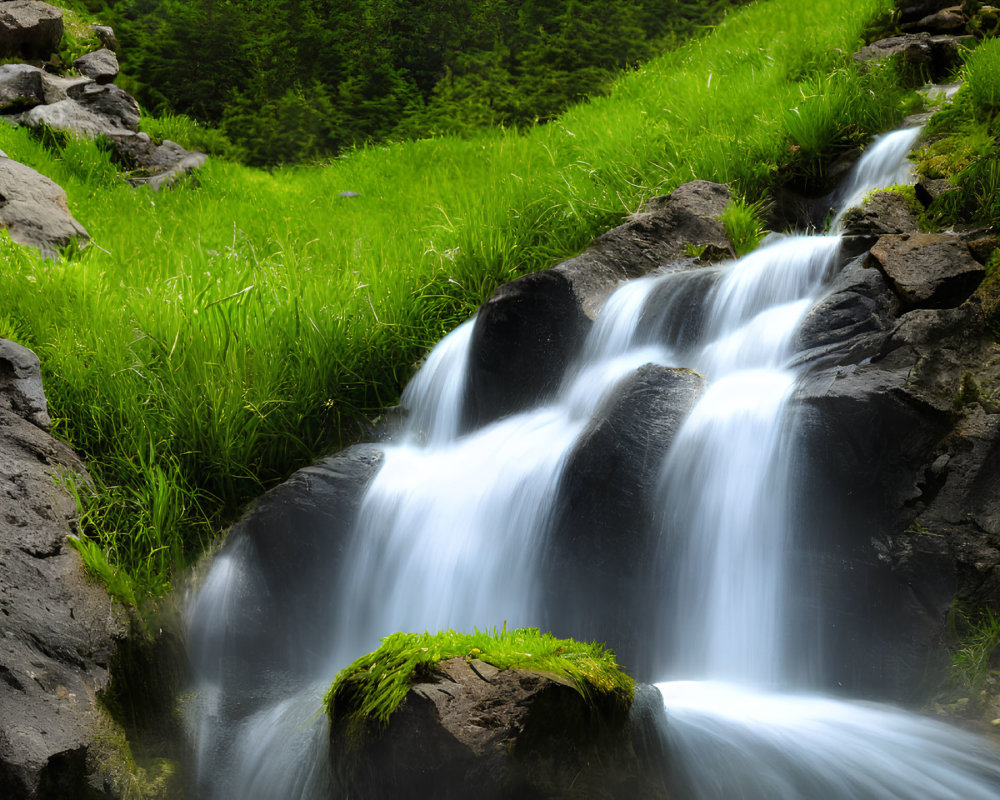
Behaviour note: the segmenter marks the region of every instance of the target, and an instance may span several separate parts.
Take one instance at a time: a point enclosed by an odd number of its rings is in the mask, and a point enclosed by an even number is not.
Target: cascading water
[[[838,264],[841,238],[834,235],[780,237],[740,261],[691,273],[670,273],[627,282],[609,299],[553,402],[463,433],[462,400],[472,321],[442,341],[403,396],[409,423],[384,452],[382,466],[365,494],[339,573],[331,576],[324,638],[306,643],[304,663],[261,666],[251,674],[267,684],[233,699],[234,686],[247,678],[226,656],[237,606],[266,589],[254,573],[254,556],[238,544],[219,557],[191,610],[191,648],[199,685],[188,716],[197,753],[200,795],[215,798],[329,798],[328,739],[319,701],[335,672],[393,631],[536,624],[543,612],[539,570],[558,513],[555,501],[565,465],[592,417],[623,380],[644,364],[688,367],[707,377],[709,385],[677,433],[660,472],[657,540],[661,595],[649,597],[649,642],[658,671],[669,720],[664,733],[673,783],[696,800],[1000,797],[1000,762],[973,737],[899,711],[802,695],[774,694],[797,681],[796,664],[789,662],[784,555],[795,532],[791,523],[793,440],[784,414],[801,371],[791,368],[795,331]],[[899,182],[918,131],[906,130],[880,138],[860,162],[845,195],[852,203],[877,186]]]

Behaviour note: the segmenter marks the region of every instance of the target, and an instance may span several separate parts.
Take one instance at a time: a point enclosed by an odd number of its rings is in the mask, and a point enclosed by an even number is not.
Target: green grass
[[[980,690],[985,683],[991,668],[991,658],[1000,644],[1000,614],[995,613],[992,609],[986,608],[976,620],[964,619],[967,629],[963,635],[961,643],[952,656],[952,679],[959,687],[975,691]]]
[[[509,630],[505,626],[499,630],[467,634],[450,631],[433,634],[396,633],[385,638],[377,650],[356,660],[337,675],[324,701],[328,713],[335,723],[346,726],[349,740],[361,735],[373,724],[377,730],[385,726],[414,683],[431,678],[437,663],[452,658],[483,661],[500,669],[524,669],[546,673],[570,680],[584,698],[596,705],[627,711],[633,700],[634,682],[616,663],[614,653],[598,643],[582,643],[569,639],[560,639],[533,628]]]
[[[370,420],[394,401],[422,355],[504,282],[567,258],[649,199],[694,178],[731,182],[750,206],[766,197],[779,179],[818,177],[827,158],[896,123],[903,96],[888,65],[862,74],[850,58],[866,22],[889,6],[888,0],[768,0],[732,14],[713,33],[621,77],[610,95],[572,109],[556,121],[523,134],[498,131],[467,139],[443,138],[356,150],[325,165],[260,172],[215,158],[187,183],[159,194],[123,186],[108,153],[92,143],[71,141],[54,150],[22,130],[0,126],[0,148],[62,184],[74,214],[93,236],[93,244],[72,260],[46,261],[0,237],[0,324],[39,355],[58,433],[89,462],[97,491],[83,494],[85,533],[101,547],[111,572],[129,581],[136,600],[166,591],[174,571],[190,563],[248,501],[310,460],[365,435]],[[188,122],[146,122],[147,129],[183,139]]]

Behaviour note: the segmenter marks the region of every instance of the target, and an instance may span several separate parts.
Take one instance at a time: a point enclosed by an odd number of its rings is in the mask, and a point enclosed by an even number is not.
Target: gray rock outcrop
[[[431,679],[413,685],[404,702],[390,719],[387,729],[335,767],[344,795],[375,799],[432,797],[442,799],[476,797],[486,800],[529,797],[667,798],[660,766],[641,763],[625,714],[595,708],[573,685],[551,675],[520,669],[499,670],[483,662],[454,658],[440,662]],[[333,753],[346,752],[336,718],[332,727]]]
[[[32,169],[8,158],[0,157],[0,227],[6,228],[11,238],[20,244],[38,248],[43,255],[52,256],[75,240],[86,241],[89,237],[87,231],[70,215],[65,192],[51,180]]]
[[[76,59],[73,63],[74,67],[82,74],[93,79],[99,84],[105,84],[113,82],[119,73],[119,65],[118,60],[114,52],[106,47],[86,54]]]
[[[76,505],[68,491],[56,482],[62,475],[86,482],[86,470],[72,452],[35,424],[45,397],[38,397],[37,361],[25,356],[23,349],[0,339],[0,394],[4,399],[0,404],[0,797],[48,800],[95,797],[99,793],[90,786],[87,759],[98,718],[96,695],[108,685],[108,666],[125,625],[102,586],[85,577],[79,555],[68,545],[67,536],[75,532]]]
[[[43,430],[48,431],[51,425],[46,398],[43,391],[40,364],[36,355],[30,350],[7,339],[0,339],[0,408],[4,408],[27,420]]]
[[[58,50],[63,33],[63,19],[61,10],[46,3],[35,0],[6,0],[0,3],[0,58],[47,59]]]
[[[45,92],[42,78],[43,72],[39,68],[24,64],[5,64],[0,66],[0,114],[16,113],[35,106],[45,102]]]

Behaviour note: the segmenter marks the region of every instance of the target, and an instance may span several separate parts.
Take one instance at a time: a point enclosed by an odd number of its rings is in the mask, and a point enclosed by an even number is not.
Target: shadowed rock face
[[[640,662],[640,655],[652,657],[647,645],[656,630],[657,608],[649,599],[659,596],[656,569],[657,543],[649,533],[655,500],[654,493],[665,454],[680,425],[705,388],[705,380],[693,371],[646,365],[624,381],[584,431],[568,461],[558,493],[556,519],[544,571],[543,625],[557,634],[612,643],[621,662],[639,677],[650,676],[651,664]]]
[[[35,395],[26,375],[5,383],[0,380],[0,389],[12,402],[0,402],[0,796],[7,798],[87,798],[98,794],[88,786],[87,752],[93,740],[97,713],[96,694],[108,685],[108,666],[125,626],[102,586],[85,577],[78,554],[68,545],[67,536],[75,532],[76,505],[69,493],[55,482],[64,473],[86,481],[86,470],[69,449],[17,412],[38,415],[24,399]]]
[[[622,281],[643,275],[657,268],[679,269],[694,262],[684,254],[691,245],[703,250],[702,258],[724,256],[732,250],[719,219],[731,195],[727,186],[704,181],[694,181],[677,188],[671,195],[651,199],[644,211],[633,215],[622,225],[596,239],[584,253],[549,270],[529,275],[501,287],[480,309],[474,329],[466,391],[465,426],[468,430],[549,400],[561,383],[566,368],[575,359],[590,327],[605,300]]]
[[[917,701],[944,674],[947,658],[943,645],[947,615],[954,601],[1000,602],[995,568],[1000,524],[992,494],[983,490],[1000,476],[997,400],[1000,395],[1000,350],[988,328],[990,300],[997,293],[986,285],[972,292],[983,273],[960,238],[916,234],[881,237],[869,256],[859,258],[846,267],[827,297],[814,308],[800,331],[801,357],[816,365],[796,396],[796,422],[803,447],[800,489],[807,512],[799,522],[813,544],[798,551],[801,585],[819,588],[821,608],[800,610],[803,641],[815,631],[825,643],[824,664],[819,667],[829,684],[905,701]]]
[[[414,685],[386,729],[334,767],[346,797],[383,798],[538,798],[667,798],[658,765],[642,761],[642,736],[633,738],[633,728],[623,713],[595,707],[586,701],[573,686],[554,676],[522,669],[499,670],[482,662],[458,658],[441,661],[431,679]],[[335,720],[331,731],[334,753],[350,752],[342,730]]]

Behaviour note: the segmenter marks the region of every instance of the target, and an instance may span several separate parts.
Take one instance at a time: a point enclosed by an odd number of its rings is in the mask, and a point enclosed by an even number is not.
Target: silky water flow
[[[797,325],[822,294],[838,262],[841,240],[835,225],[832,235],[775,237],[744,259],[699,270],[706,290],[677,303],[678,273],[649,276],[626,283],[609,298],[553,403],[464,432],[460,428],[467,361],[474,320],[444,338],[403,394],[407,425],[383,450],[383,463],[366,492],[340,568],[328,583],[329,623],[324,641],[309,640],[299,670],[247,670],[262,685],[247,691],[245,674],[226,655],[246,599],[268,596],[250,545],[238,540],[218,557],[189,609],[190,646],[197,682],[186,714],[196,755],[199,797],[320,799],[332,796],[328,729],[320,701],[336,672],[392,632],[536,625],[543,611],[538,572],[556,511],[553,506],[564,466],[588,422],[623,379],[645,364],[692,368],[706,378],[708,386],[679,429],[664,459],[657,488],[659,529],[647,532],[657,539],[661,590],[646,599],[657,629],[650,635],[667,719],[660,733],[674,787],[693,800],[947,800],[1000,798],[1000,761],[979,739],[942,724],[892,708],[789,692],[797,677],[787,638],[785,552],[791,529],[793,445],[785,413],[800,373],[791,367]],[[870,189],[906,180],[907,154],[920,132],[911,128],[878,138],[859,162],[844,191],[844,206],[857,203]],[[698,323],[647,324],[680,313],[681,306]]]

